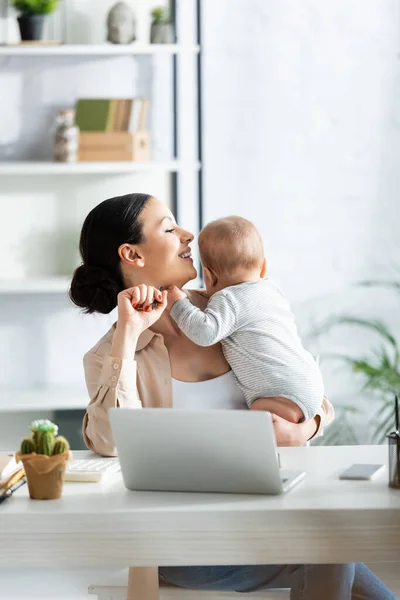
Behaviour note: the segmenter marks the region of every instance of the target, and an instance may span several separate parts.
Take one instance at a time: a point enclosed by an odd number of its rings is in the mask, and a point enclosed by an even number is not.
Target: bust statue
[[[134,12],[128,4],[122,1],[118,1],[109,11],[107,19],[107,25],[108,31],[107,40],[112,43],[117,44],[128,44],[132,42],[136,39],[136,21]]]

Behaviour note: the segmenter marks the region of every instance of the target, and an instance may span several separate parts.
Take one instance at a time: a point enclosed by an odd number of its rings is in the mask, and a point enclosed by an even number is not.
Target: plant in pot
[[[16,461],[22,460],[26,475],[30,497],[34,499],[57,499],[61,497],[65,476],[66,465],[71,456],[68,440],[61,436],[57,437],[58,426],[48,420],[36,420],[30,426],[32,436],[22,440],[20,450],[16,455]]]
[[[339,361],[348,367],[361,384],[361,390],[365,396],[367,404],[367,410],[370,415],[369,423],[371,431],[369,439],[360,439],[357,424],[363,410],[350,404],[340,406],[336,410],[336,419],[327,429],[322,438],[316,439],[315,444],[320,445],[356,445],[360,443],[383,444],[389,431],[393,431],[395,427],[395,415],[393,401],[393,395],[400,390],[400,341],[389,325],[382,320],[374,318],[366,318],[355,315],[342,314],[327,320],[314,331],[314,336],[324,335],[340,325],[374,333],[378,343],[368,352],[363,351],[361,355],[357,356],[345,354],[327,354],[326,358]],[[400,281],[383,281],[375,280],[357,283],[356,287],[373,289],[383,288],[395,293],[400,293]]]
[[[46,15],[53,13],[58,4],[59,0],[12,0],[12,4],[19,13],[18,22],[22,41],[34,41],[41,40],[43,36],[43,28]]]
[[[154,44],[171,44],[175,42],[174,27],[170,15],[170,10],[166,7],[155,7],[151,13],[152,19],[150,39],[150,42]]]

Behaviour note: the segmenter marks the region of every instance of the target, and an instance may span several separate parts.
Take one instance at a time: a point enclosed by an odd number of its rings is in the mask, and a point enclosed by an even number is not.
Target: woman
[[[70,291],[71,301],[89,313],[97,312],[107,314],[118,305],[118,321],[84,358],[85,377],[91,400],[83,424],[84,440],[90,449],[100,454],[110,456],[116,454],[107,413],[110,407],[138,408],[142,407],[175,407],[186,408],[200,405],[204,408],[245,408],[246,404],[218,345],[204,348],[194,345],[174,325],[168,314],[167,293],[158,291],[172,285],[182,287],[197,276],[189,248],[194,236],[180,228],[165,205],[153,197],[143,194],[132,194],[106,200],[90,212],[82,228],[80,247],[83,263],[75,272]],[[342,565],[274,565],[235,567],[172,567],[160,569],[160,577],[168,583],[193,589],[249,591],[272,588],[291,588],[291,600],[309,599],[339,600],[346,599],[394,600],[393,594],[363,565],[346,564]],[[325,398],[317,417],[305,423],[293,424],[274,416],[275,433],[279,445],[301,445],[322,431],[323,426],[333,418],[333,409]],[[203,292],[188,291],[191,301],[202,309],[208,300]],[[151,309],[156,299],[158,308]]]

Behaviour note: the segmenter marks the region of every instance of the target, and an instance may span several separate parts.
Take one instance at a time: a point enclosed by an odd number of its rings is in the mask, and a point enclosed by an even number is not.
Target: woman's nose
[[[190,243],[194,238],[194,234],[184,230],[181,230],[181,236],[180,236],[182,244],[183,243]]]

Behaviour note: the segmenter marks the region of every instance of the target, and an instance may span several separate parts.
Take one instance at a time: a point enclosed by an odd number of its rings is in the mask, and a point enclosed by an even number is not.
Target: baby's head
[[[261,236],[254,224],[243,217],[235,216],[230,216],[209,223],[199,234],[199,246],[200,256],[204,271],[205,284],[209,295],[229,286],[248,281],[256,281],[265,276],[266,264]]]

